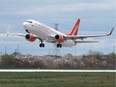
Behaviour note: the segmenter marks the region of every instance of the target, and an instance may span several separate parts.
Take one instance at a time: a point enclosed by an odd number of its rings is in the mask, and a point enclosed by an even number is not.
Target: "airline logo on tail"
[[[78,19],[73,28],[69,34],[66,34],[70,36],[71,35],[77,35],[78,34],[78,30],[80,22],[80,19]]]
[[[66,35],[69,35],[67,36],[77,35],[78,33],[79,26],[80,22],[80,19],[78,19],[75,24],[70,33]],[[76,39],[74,39],[75,46],[77,44],[76,41]]]

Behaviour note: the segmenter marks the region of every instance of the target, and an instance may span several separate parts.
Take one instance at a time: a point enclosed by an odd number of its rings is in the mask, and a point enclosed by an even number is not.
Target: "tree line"
[[[16,69],[14,68],[21,69],[26,69],[24,68],[30,69],[28,68],[33,69],[116,69],[116,55],[113,53],[105,55],[101,54],[103,53],[92,51],[90,51],[87,55],[79,56],[74,56],[70,54],[68,54],[64,56],[61,58],[57,58],[49,56],[35,57],[34,56],[28,57],[29,56],[22,57],[24,56],[20,54],[14,55],[15,54],[9,55],[6,54],[1,56],[0,63],[0,68],[3,69],[8,69],[6,68],[12,69]]]

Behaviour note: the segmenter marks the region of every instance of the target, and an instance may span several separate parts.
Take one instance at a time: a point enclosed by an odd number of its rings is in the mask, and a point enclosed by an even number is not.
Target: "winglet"
[[[7,32],[6,33],[8,37],[10,35],[10,31],[9,33],[11,25],[8,25]]]
[[[112,35],[112,33],[114,29],[114,26],[108,35],[107,33],[107,37],[108,36]]]
[[[8,26],[7,32],[7,36],[9,36],[9,28]]]

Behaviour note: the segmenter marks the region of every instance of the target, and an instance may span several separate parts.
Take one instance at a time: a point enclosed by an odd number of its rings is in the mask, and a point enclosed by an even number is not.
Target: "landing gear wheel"
[[[62,48],[62,44],[58,43],[60,44],[57,44],[57,48]]]
[[[62,48],[62,44],[60,44],[60,48]]]
[[[59,44],[57,44],[57,48],[59,48]]]
[[[45,44],[42,43],[41,42],[39,46],[41,47],[45,47]]]

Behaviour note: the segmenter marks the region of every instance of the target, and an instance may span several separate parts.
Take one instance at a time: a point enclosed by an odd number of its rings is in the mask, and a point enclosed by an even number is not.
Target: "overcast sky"
[[[22,25],[23,22],[28,19],[33,19],[39,21],[48,25],[54,28],[54,24],[57,23],[59,24],[59,31],[63,32],[64,33],[69,33],[73,26],[76,20],[80,17],[81,21],[79,29],[79,35],[99,34],[108,33],[116,24],[116,0],[0,0],[0,33],[4,33],[6,32],[8,28],[10,28],[10,32],[15,32],[24,33],[26,34]],[[29,53],[35,55],[45,55],[50,54],[48,53],[54,54],[54,49],[53,44],[50,44],[45,42],[46,46],[45,48],[39,48],[39,41],[37,40],[33,43],[26,41],[25,38],[3,37],[1,34],[0,39],[0,52],[4,53],[5,45],[7,49],[7,53],[11,53],[15,51],[16,48],[17,50],[17,46],[19,43],[20,52],[25,54]],[[75,55],[87,54],[89,50],[92,50],[99,51],[105,54],[107,53],[111,53],[115,44],[116,39],[115,38],[116,33],[116,29],[111,37],[95,38],[101,42],[92,44],[91,43],[87,44],[79,44],[78,43],[76,47],[68,48],[64,48],[60,49],[60,54],[65,55],[63,54],[71,53]]]

